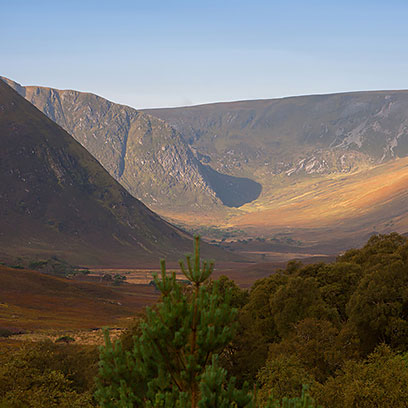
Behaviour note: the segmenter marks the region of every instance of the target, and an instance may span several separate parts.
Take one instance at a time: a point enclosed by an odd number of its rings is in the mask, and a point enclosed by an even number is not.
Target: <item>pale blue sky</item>
[[[408,1],[347,1],[261,1],[221,0],[191,1],[61,0],[48,1],[0,0],[0,73],[25,85],[39,85],[93,92],[114,101],[138,108],[185,105],[221,101],[278,97],[293,95],[381,89],[408,89]]]

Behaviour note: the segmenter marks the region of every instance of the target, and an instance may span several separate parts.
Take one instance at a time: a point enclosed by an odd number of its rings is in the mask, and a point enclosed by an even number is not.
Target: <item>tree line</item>
[[[193,256],[188,257],[181,267],[191,285],[177,282],[174,275],[167,272],[163,261],[161,275],[154,278],[161,293],[161,300],[143,314],[118,342],[112,343],[108,335],[99,357],[96,349],[48,343],[28,345],[0,356],[0,407],[68,406],[73,407],[304,407],[406,407],[408,403],[408,242],[406,237],[394,234],[372,236],[363,248],[349,250],[332,263],[304,265],[296,261],[289,262],[286,267],[255,283],[250,290],[243,290],[225,276],[216,281],[211,279],[213,264],[200,261],[198,241]]]

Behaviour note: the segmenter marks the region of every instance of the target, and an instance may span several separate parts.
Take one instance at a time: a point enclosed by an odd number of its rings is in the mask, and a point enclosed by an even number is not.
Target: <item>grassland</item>
[[[68,279],[43,274],[35,271],[16,269],[0,266],[0,327],[7,328],[15,332],[22,332],[28,334],[43,334],[53,339],[64,333],[81,333],[86,338],[85,332],[95,332],[103,326],[122,328],[147,305],[154,303],[157,298],[155,289],[147,285],[123,285],[116,287],[90,282],[80,282]]]
[[[0,350],[22,341],[39,341],[47,339],[54,341],[64,335],[74,338],[76,344],[90,345],[103,344],[102,327],[111,327],[111,338],[119,336],[146,307],[153,304],[158,299],[158,293],[150,283],[152,279],[152,273],[160,271],[156,269],[123,269],[99,268],[91,270],[89,275],[70,278],[58,277],[27,269],[17,269],[0,265],[0,329],[5,329],[14,334],[6,338],[0,338]],[[253,269],[253,264],[220,263],[214,274],[215,278],[225,274],[234,279],[243,287],[248,287],[257,279],[271,273],[279,264],[271,264]],[[125,283],[116,286],[112,280],[106,280],[107,275],[113,276],[117,274],[127,277]],[[185,278],[180,271],[176,271],[177,279],[184,280]]]

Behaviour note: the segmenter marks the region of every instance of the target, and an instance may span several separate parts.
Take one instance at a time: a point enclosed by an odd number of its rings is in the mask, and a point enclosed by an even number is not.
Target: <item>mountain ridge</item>
[[[244,199],[239,195],[240,183],[252,184],[250,180],[231,177],[226,181],[224,175],[212,172],[200,162],[183,138],[166,122],[124,105],[119,105],[93,94],[69,90],[59,90],[43,87],[23,86],[2,76],[1,78],[50,118],[61,126],[86,148],[108,171],[116,179],[134,196],[152,208],[166,206],[170,208],[181,207],[182,212],[187,204],[191,208],[209,208],[226,206],[239,206],[246,202],[255,198],[260,189],[253,181],[253,194],[243,194]],[[226,191],[230,192],[226,198]]]
[[[215,103],[177,108],[147,109],[130,112],[154,125],[150,131],[146,127],[131,140],[129,153],[135,159],[126,159],[130,173],[122,173],[119,181],[136,196],[132,186],[144,184],[146,195],[141,199],[165,217],[187,228],[199,226],[220,229],[238,229],[244,234],[273,234],[288,230],[295,237],[297,230],[304,238],[306,230],[324,237],[324,230],[336,231],[336,216],[343,216],[344,233],[357,235],[364,230],[362,241],[372,232],[377,218],[382,220],[377,232],[388,231],[391,224],[398,226],[400,232],[405,232],[404,214],[398,206],[404,206],[405,200],[397,183],[389,190],[390,198],[385,194],[387,178],[399,175],[403,169],[402,161],[408,156],[408,91],[404,90],[346,92],[330,94],[294,96],[282,98]],[[360,194],[357,188],[364,189],[364,178],[372,180],[374,201],[364,209],[355,210],[355,196]],[[158,162],[165,174],[182,167],[184,174],[199,174],[200,180],[195,182],[187,178],[175,188],[176,172],[159,184]],[[112,140],[112,126],[107,127],[98,116],[98,105],[86,106],[93,111],[91,118],[107,133],[99,139],[114,148]],[[40,94],[54,91],[47,88],[28,87],[31,93],[28,99],[41,109],[46,110]],[[162,140],[172,140],[172,148],[179,153],[174,168]],[[206,194],[197,193],[201,180],[209,189]],[[358,227],[356,214],[364,212],[364,225]],[[86,121],[87,116],[83,113],[77,117],[79,123]],[[152,193],[152,185],[159,185],[159,194]],[[83,137],[93,138],[88,126]],[[49,98],[44,98],[51,107],[58,106]],[[131,169],[135,169],[137,181],[131,178]],[[310,223],[312,219],[320,225],[313,229]],[[391,200],[396,200],[391,207],[386,203]],[[327,200],[321,205],[316,203],[320,200]],[[194,173],[192,162],[199,173]],[[79,109],[73,101],[72,108]],[[309,207],[313,200],[315,208]],[[115,171],[121,171],[118,164]],[[337,185],[341,190],[336,194]]]
[[[387,190],[386,185],[403,171],[408,153],[408,90],[347,92],[324,95],[310,95],[264,100],[225,102],[178,108],[150,109],[143,110],[164,120],[179,131],[192,147],[205,156],[216,170],[236,176],[249,175],[262,185],[262,192],[258,199],[241,207],[224,222],[220,218],[217,222],[225,227],[243,229],[253,236],[272,236],[283,233],[305,242],[330,240],[332,247],[341,250],[347,242],[361,243],[373,232],[407,231],[407,197],[402,193],[405,181],[396,182]],[[358,197],[372,192],[372,200],[362,207]],[[342,240],[342,248],[333,243],[334,239]],[[369,186],[364,183],[371,179]]]
[[[19,256],[42,256],[57,255],[75,263],[88,264],[132,264],[151,261],[162,256],[176,261],[183,252],[191,251],[191,236],[165,221],[132,196],[109,175],[91,154],[62,129],[16,92],[4,82],[0,80],[0,134],[2,146],[0,153],[0,241],[2,252]],[[231,258],[226,252],[203,244],[204,253],[222,258]]]

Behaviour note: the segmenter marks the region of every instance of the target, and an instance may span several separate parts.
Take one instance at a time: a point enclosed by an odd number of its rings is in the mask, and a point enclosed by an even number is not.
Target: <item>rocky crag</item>
[[[1,78],[51,119],[61,126],[89,151],[105,168],[120,183],[134,196],[153,209],[165,208],[180,211],[219,207],[223,205],[237,207],[256,198],[261,190],[260,185],[250,179],[233,177],[221,174],[202,163],[175,129],[162,120],[129,107],[113,103],[96,95],[74,91],[30,86],[24,87],[6,78]]]
[[[76,263],[114,265],[139,265],[145,262],[157,262],[160,257],[178,259],[180,255],[191,250],[191,237],[165,221],[132,196],[117,182],[111,177],[95,158],[66,132],[18,94],[4,82],[0,80],[0,138],[1,142],[0,157],[0,253],[21,256],[46,256],[55,255]],[[204,245],[204,252],[211,256],[216,253],[223,259],[223,251]]]

